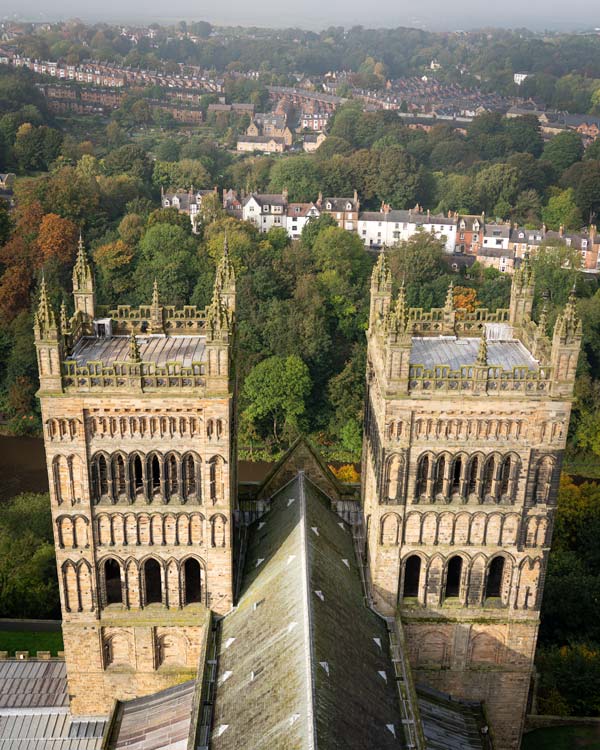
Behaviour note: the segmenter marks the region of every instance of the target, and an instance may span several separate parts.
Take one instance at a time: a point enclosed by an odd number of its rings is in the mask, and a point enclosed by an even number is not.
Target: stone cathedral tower
[[[75,714],[109,714],[113,701],[151,693],[195,675],[209,610],[225,614],[233,604],[232,520],[235,498],[235,385],[233,367],[233,341],[235,306],[235,276],[226,250],[217,271],[212,302],[204,311],[190,305],[181,309],[163,304],[155,283],[151,304],[100,311],[96,305],[92,273],[81,239],[73,275],[74,315],[69,318],[63,305],[58,318],[51,305],[43,282],[35,323],[42,413],[59,576],[71,711]]]
[[[376,608],[401,620],[416,681],[457,696],[485,702],[497,749],[519,747],[536,642],[543,585],[548,559],[561,463],[567,435],[576,366],[581,342],[581,328],[572,294],[549,338],[545,310],[537,324],[531,318],[534,282],[528,260],[514,273],[509,310],[464,312],[454,309],[452,288],[442,309],[407,309],[403,287],[392,301],[392,279],[383,253],[373,270],[368,338],[367,393],[363,455],[363,498],[367,532],[367,554]]]

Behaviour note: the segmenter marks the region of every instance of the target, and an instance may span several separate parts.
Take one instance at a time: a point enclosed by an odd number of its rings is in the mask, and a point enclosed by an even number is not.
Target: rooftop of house
[[[205,361],[205,351],[206,339],[205,335],[175,335],[151,334],[135,337],[141,362],[150,362],[163,366],[175,362],[184,367],[190,367],[194,364]],[[79,338],[68,360],[75,360],[78,366],[84,366],[91,362],[101,362],[106,365],[130,361],[130,356],[132,341],[130,336],[118,335],[107,337],[94,337],[88,336]]]
[[[284,138],[280,136],[266,135],[258,135],[254,136],[250,135],[239,135],[237,143],[260,143],[267,144],[271,142],[278,144],[284,144]]]
[[[285,206],[287,203],[287,199],[285,195],[281,194],[271,194],[253,193],[248,195],[244,201],[244,207],[249,201],[253,200],[261,206],[266,205],[276,205]]]
[[[353,197],[325,197],[322,201],[322,207],[328,210],[336,211],[355,210],[357,209],[357,199]],[[350,204],[350,209],[346,209],[348,204]],[[326,207],[331,206],[331,209]]]
[[[413,337],[410,361],[412,365],[421,365],[428,369],[440,366],[448,366],[452,370],[458,370],[462,367],[476,364],[482,342],[481,338],[469,337],[437,336],[435,337]],[[487,352],[487,365],[491,367],[498,367],[509,371],[516,367],[525,367],[530,370],[536,370],[540,367],[538,362],[521,342],[515,339],[497,340],[492,340],[488,338],[486,342]],[[509,327],[502,324],[496,324],[495,329],[504,329]],[[494,327],[487,325],[488,329]]]

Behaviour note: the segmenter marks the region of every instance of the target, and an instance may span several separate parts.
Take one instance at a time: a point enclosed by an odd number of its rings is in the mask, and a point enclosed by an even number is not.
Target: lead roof
[[[461,367],[475,365],[481,342],[480,338],[445,336],[435,337],[413,337],[410,359],[411,365],[422,365],[428,369],[438,366],[449,366],[451,370],[459,370]],[[515,367],[526,367],[531,370],[538,370],[538,363],[519,340],[497,341],[487,340],[487,364],[491,367],[500,367],[504,370],[511,370]]]
[[[136,336],[141,362],[150,362],[164,366],[169,363],[176,363],[187,368],[195,363],[204,361],[205,345],[206,340],[205,336],[194,336],[186,335],[168,336],[160,335]],[[130,336],[120,336],[100,337],[83,337],[77,343],[70,357],[71,360],[75,360],[79,366],[84,366],[89,362],[100,361],[104,364],[110,365],[116,362],[129,362],[130,342]]]

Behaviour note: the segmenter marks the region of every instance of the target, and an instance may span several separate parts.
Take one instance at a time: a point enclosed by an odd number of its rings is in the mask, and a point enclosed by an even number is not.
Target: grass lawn
[[[600,750],[600,726],[571,726],[569,727],[561,727],[541,729],[525,734],[521,746],[521,750],[576,750],[580,748],[588,750]]]
[[[53,656],[57,656],[57,651],[63,650],[62,632],[44,632],[0,631],[0,651],[8,651],[11,656],[17,651],[29,651],[31,656],[35,656],[37,651],[50,651]]]

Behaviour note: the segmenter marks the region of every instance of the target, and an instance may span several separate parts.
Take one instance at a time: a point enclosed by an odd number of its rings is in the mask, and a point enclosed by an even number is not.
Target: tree
[[[565,190],[557,192],[551,196],[546,207],[542,208],[542,216],[544,223],[549,229],[558,230],[561,225],[567,229],[580,229],[583,223],[581,213],[575,201],[575,193],[572,187]]]
[[[412,286],[427,282],[439,276],[443,271],[444,242],[428,232],[419,229],[412,237],[390,249],[388,254],[391,271],[397,283],[403,282],[408,286]]]
[[[532,114],[513,118],[507,118],[505,121],[504,129],[511,142],[512,150],[516,152],[527,152],[538,158],[542,152],[544,146],[541,131],[540,123],[537,116]]]
[[[400,146],[395,146],[381,153],[378,174],[376,181],[375,190],[378,200],[391,204],[396,208],[406,208],[414,206],[418,202],[427,202],[425,173],[422,167],[420,168],[413,157]]]
[[[74,259],[77,245],[78,228],[73,222],[55,214],[51,213],[45,215],[40,224],[37,242],[41,255],[42,264],[52,261],[56,261],[61,265],[71,264]]]
[[[565,188],[573,187],[575,200],[585,222],[593,220],[600,210],[600,161],[591,160],[575,163],[561,176],[561,186]]]
[[[144,149],[139,146],[132,144],[126,144],[110,152],[103,160],[103,165],[105,170],[108,175],[124,174],[129,174],[140,179],[144,182],[149,182],[152,171],[152,165],[148,156]]]
[[[286,189],[288,190],[288,198],[290,202],[306,202],[316,200],[321,186],[321,178],[314,159],[310,156],[297,156],[278,160],[271,169],[269,187],[270,192],[279,193]]]
[[[477,175],[475,179],[475,190],[479,198],[480,207],[489,214],[493,214],[496,206],[501,200],[511,206],[517,194],[518,186],[518,174],[516,168],[503,164],[495,164],[483,168]]]
[[[121,239],[104,244],[96,248],[93,254],[95,263],[98,273],[99,290],[103,297],[114,303],[119,301],[131,291],[133,287],[132,273],[133,269],[134,252],[131,246]]]
[[[349,142],[342,138],[330,135],[318,148],[315,153],[317,158],[320,160],[325,160],[329,159],[336,154],[347,155],[351,153],[353,149],[351,144]]]
[[[178,190],[187,190],[191,188],[205,188],[210,185],[211,179],[209,172],[200,161],[191,159],[184,159],[177,162],[162,162],[158,161],[154,163],[153,174],[152,178],[155,185]]]
[[[264,437],[270,434],[278,446],[283,436],[292,437],[293,432],[298,431],[302,428],[306,407],[306,400],[311,388],[311,382],[308,366],[297,356],[293,355],[286,357],[272,356],[257,364],[248,375],[244,383],[242,394],[243,402],[247,404],[243,412],[243,418],[253,431]]]
[[[52,162],[59,156],[62,143],[62,133],[45,125],[33,126],[29,123],[25,123],[18,129],[14,147],[14,154],[22,170],[47,170]]]
[[[48,495],[27,493],[0,504],[0,609],[7,617],[32,618],[53,618],[60,615],[59,597],[49,500]]]
[[[324,229],[332,227],[337,227],[337,223],[333,216],[329,213],[322,213],[319,217],[310,219],[303,227],[301,235],[301,243],[307,248],[312,250],[313,247],[319,235]]]
[[[166,304],[181,306],[188,303],[192,289],[192,284],[198,265],[196,241],[181,227],[169,224],[160,223],[148,228],[140,243],[140,253],[135,273],[135,286],[140,302],[150,303],[153,281],[157,280],[162,298]]]
[[[584,152],[582,139],[579,133],[568,130],[560,133],[554,136],[546,145],[543,152],[543,158],[552,164],[559,174],[563,172],[575,163],[581,160]]]

